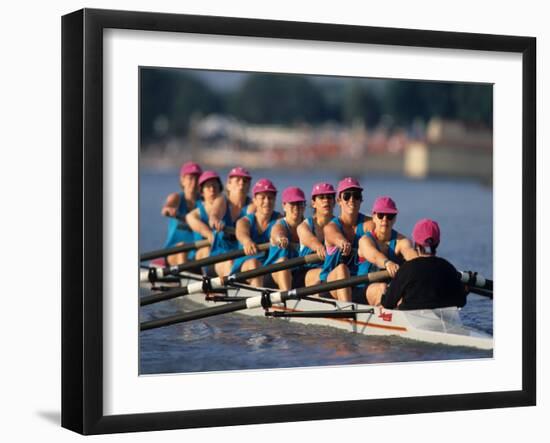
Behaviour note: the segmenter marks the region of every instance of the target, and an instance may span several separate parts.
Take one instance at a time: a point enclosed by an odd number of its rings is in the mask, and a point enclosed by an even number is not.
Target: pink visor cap
[[[385,197],[378,197],[375,201],[372,208],[372,213],[377,213],[396,214],[399,212],[394,201],[389,197],[383,196]]]
[[[228,178],[235,177],[242,177],[250,179],[251,177],[250,173],[244,168],[240,167],[235,167],[229,172],[228,177]]]
[[[313,198],[318,195],[335,195],[336,193],[335,189],[334,188],[331,184],[322,182],[324,183],[319,183],[314,185],[312,189],[311,196]]]
[[[418,221],[414,227],[412,234],[413,240],[416,244],[424,246],[438,246],[440,241],[440,229],[438,223],[430,219],[423,219]]]
[[[264,178],[257,181],[254,186],[252,191],[254,196],[258,193],[264,192],[268,192],[277,193],[277,190],[273,183],[268,179]]]
[[[349,189],[358,189],[362,191],[363,189],[357,180],[351,177],[347,177],[343,179],[338,183],[337,191],[338,193],[339,194]]]
[[[182,166],[180,170],[180,176],[191,174],[195,174],[199,175],[203,173],[202,169],[199,164],[198,164],[194,162],[187,162],[182,165]]]
[[[207,181],[211,179],[217,179],[220,183],[221,185],[221,181],[219,176],[215,171],[207,170],[209,171],[205,171],[200,175],[199,180],[199,185],[201,186]]]
[[[300,188],[296,187],[289,187],[285,189],[284,190],[282,194],[282,200],[283,204],[287,203],[291,203],[304,202],[306,201],[304,193]]]

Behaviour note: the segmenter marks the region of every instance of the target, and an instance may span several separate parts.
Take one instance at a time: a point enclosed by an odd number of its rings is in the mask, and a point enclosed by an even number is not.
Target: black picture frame
[[[83,434],[95,434],[310,420],[526,406],[536,405],[536,115],[536,38],[525,37],[416,30],[204,16],[84,9],[64,16],[62,22],[62,426]],[[514,391],[367,400],[278,405],[106,416],[103,411],[103,300],[102,296],[103,230],[103,146],[103,31],[110,28],[123,29],[293,39],[330,42],[346,42],[433,48],[447,48],[518,53],[522,56],[522,88],[523,228],[522,232],[523,274],[521,305],[522,309],[522,389]]]

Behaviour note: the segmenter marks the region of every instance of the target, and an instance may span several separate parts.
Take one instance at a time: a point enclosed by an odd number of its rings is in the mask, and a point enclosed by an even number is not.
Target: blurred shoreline
[[[492,186],[493,143],[492,131],[468,128],[458,122],[432,119],[422,131],[406,130],[389,131],[383,127],[370,130],[359,124],[349,127],[333,125],[291,127],[268,125],[245,125],[217,115],[195,120],[188,137],[174,138],[141,147],[140,166],[150,170],[167,170],[176,168],[184,162],[193,159],[208,169],[229,168],[239,165],[251,169],[278,169],[299,171],[312,170],[336,172],[341,175],[388,174],[420,179],[438,177],[475,179],[488,186]]]

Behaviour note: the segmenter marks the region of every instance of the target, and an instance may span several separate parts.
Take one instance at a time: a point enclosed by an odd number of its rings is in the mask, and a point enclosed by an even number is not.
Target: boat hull
[[[464,326],[461,320],[459,308],[453,307],[405,311],[393,310],[361,304],[309,297],[311,298],[287,301],[283,304],[273,305],[269,310],[273,312],[292,313],[318,311],[340,311],[347,312],[368,310],[368,313],[356,313],[353,318],[338,318],[282,317],[272,320],[277,321],[289,321],[307,325],[329,326],[343,330],[364,335],[394,335],[423,342],[453,346],[464,346],[488,350],[493,349],[493,337],[483,332]],[[210,307],[228,302],[222,301],[214,301],[220,294],[211,294],[207,297],[203,292],[184,296],[188,300],[206,307]],[[260,295],[261,290],[244,285],[228,290],[226,295],[233,297],[248,297]],[[186,286],[202,278],[198,275],[185,273],[181,280],[181,285]],[[241,314],[251,316],[265,316],[265,311],[262,307],[240,311]]]

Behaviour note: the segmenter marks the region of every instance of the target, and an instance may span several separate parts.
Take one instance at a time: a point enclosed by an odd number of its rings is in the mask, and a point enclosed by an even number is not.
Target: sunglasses
[[[385,217],[390,221],[391,221],[395,218],[396,214],[380,213],[376,213],[377,218],[381,220]]]
[[[362,201],[362,193],[357,191],[345,191],[347,192],[343,192],[341,196],[344,201],[348,201],[352,198],[357,201]]]

